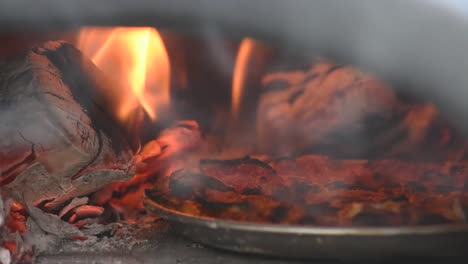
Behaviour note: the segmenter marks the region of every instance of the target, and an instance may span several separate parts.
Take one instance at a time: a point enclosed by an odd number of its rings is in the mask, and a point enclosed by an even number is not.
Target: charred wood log
[[[63,204],[73,198],[87,195],[114,181],[127,179],[131,176],[132,152],[120,129],[103,107],[103,99],[98,92],[109,89],[101,72],[73,46],[62,42],[49,42],[30,51],[23,60],[0,64],[0,138],[0,186],[16,199],[25,203],[30,209],[33,204],[47,211],[57,213]]]

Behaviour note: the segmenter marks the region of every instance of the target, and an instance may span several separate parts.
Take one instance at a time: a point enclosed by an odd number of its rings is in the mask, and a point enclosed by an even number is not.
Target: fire
[[[148,27],[93,28],[81,29],[78,46],[84,54],[91,58],[98,67],[122,86],[122,91],[110,91],[116,102],[115,116],[122,122],[128,124],[133,122],[138,109],[142,108],[153,121],[157,119],[160,112],[169,105],[170,97],[170,64],[167,52],[161,37],[156,29]]]
[[[231,111],[234,118],[236,119],[238,118],[242,99],[244,94],[245,84],[246,79],[248,70],[249,60],[254,50],[256,42],[250,38],[244,38],[241,43],[238,52],[233,73],[232,88],[231,101],[232,99],[231,107]]]

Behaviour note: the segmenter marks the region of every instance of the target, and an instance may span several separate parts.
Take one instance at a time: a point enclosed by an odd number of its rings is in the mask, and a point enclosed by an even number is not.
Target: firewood
[[[0,65],[0,138],[0,187],[17,200],[26,204],[29,209],[33,204],[49,212],[57,213],[64,203],[76,197],[86,196],[113,181],[128,179],[132,172],[132,152],[120,128],[106,110],[101,92],[111,89],[110,84],[99,70],[72,45],[62,42],[47,42],[42,46],[32,49],[23,60],[6,62]],[[37,217],[43,220],[51,217]]]

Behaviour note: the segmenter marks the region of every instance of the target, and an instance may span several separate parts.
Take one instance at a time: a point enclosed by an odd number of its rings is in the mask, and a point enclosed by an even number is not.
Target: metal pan
[[[220,220],[212,218],[194,216],[162,206],[145,196],[144,203],[147,209],[152,212],[160,215],[171,222],[177,231],[197,242],[217,248],[246,253],[251,253],[279,257],[306,259],[314,258],[327,259],[353,259],[394,257],[453,257],[468,256],[468,225],[442,225],[407,227],[320,227],[254,223]]]

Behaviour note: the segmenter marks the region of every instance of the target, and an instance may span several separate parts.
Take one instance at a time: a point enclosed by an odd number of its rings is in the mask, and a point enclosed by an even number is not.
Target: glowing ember
[[[169,105],[170,98],[169,94],[170,84],[170,62],[162,38],[154,28],[144,27],[138,28],[118,27],[113,29],[103,28],[85,28],[80,32],[79,47],[85,55],[89,56],[98,67],[123,86],[124,91],[111,91],[111,96],[116,98],[116,115],[119,120],[127,124],[131,123],[138,108],[142,107],[153,121],[157,119],[158,113]]]

